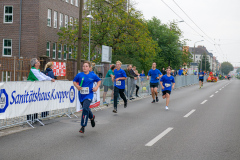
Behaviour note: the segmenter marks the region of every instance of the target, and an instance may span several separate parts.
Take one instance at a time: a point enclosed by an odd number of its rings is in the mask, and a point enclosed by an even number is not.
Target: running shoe
[[[154,100],[150,103],[155,103],[155,100]]]
[[[139,97],[137,94],[136,97]]]
[[[95,127],[95,115],[93,115],[93,119],[91,121],[91,126],[94,127]]]
[[[115,109],[112,111],[115,113],[117,113],[117,110]]]
[[[124,108],[127,108],[127,102],[125,103],[124,101]]]
[[[169,110],[168,106],[166,106],[165,109],[168,110]]]
[[[111,102],[112,105],[114,103],[114,99],[111,99],[110,103]]]
[[[159,102],[159,100],[157,96],[156,98],[156,102]]]
[[[107,105],[109,104],[105,101],[104,103],[103,101],[103,105]]]
[[[84,133],[85,132],[85,128],[84,127],[80,127],[82,128],[78,131],[81,133]]]

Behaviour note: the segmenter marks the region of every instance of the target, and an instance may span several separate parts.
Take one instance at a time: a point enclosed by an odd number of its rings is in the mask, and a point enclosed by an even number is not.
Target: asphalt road
[[[24,131],[6,136],[0,137],[0,159],[3,160],[58,160],[124,160],[227,160],[240,160],[240,80],[234,80],[228,81],[224,80],[216,83],[205,83],[203,88],[201,89],[196,85],[174,90],[171,95],[169,111],[164,110],[165,101],[161,99],[159,103],[151,104],[151,98],[147,98],[130,103],[125,110],[123,105],[119,106],[117,114],[112,113],[112,107],[99,111],[93,113],[96,115],[96,127],[92,128],[89,124],[84,134],[79,133],[80,125],[80,119],[58,118],[44,126],[39,126],[34,129]]]

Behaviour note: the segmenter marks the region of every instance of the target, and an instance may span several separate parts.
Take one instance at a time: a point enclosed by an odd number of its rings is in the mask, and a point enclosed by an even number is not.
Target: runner
[[[200,90],[202,86],[203,87],[204,74],[205,76],[204,71],[203,73],[201,68],[200,71],[198,75],[199,81],[199,85],[200,89],[199,87]]]
[[[162,89],[162,98],[165,99],[166,97],[166,105],[165,109],[167,110],[169,109],[168,107],[170,99],[171,90],[173,90],[175,85],[175,81],[173,76],[171,76],[171,68],[167,68],[167,75],[165,75],[161,78],[160,82]]]
[[[228,79],[229,81],[231,79],[231,75],[229,73],[227,77]]]
[[[149,76],[151,76],[150,85],[152,96],[153,100],[152,103],[155,103],[155,95],[156,97],[156,102],[160,101],[159,100],[158,97],[158,93],[157,89],[159,84],[159,80],[161,77],[162,73],[157,69],[156,68],[156,63],[154,62],[153,61],[152,68],[153,69],[149,70],[147,78],[147,80],[149,80]]]
[[[113,92],[114,94],[113,89],[113,83],[114,73],[115,65],[112,65],[111,68],[107,73],[105,79],[103,83],[104,88],[103,99],[103,105],[108,105],[108,104],[105,99],[106,99],[106,97],[109,87],[112,91],[111,96],[111,103],[113,103]]]
[[[94,73],[91,73],[90,70],[91,64],[89,61],[85,61],[83,64],[83,72],[77,74],[74,79],[73,82],[74,85],[79,91],[80,96],[79,97],[80,102],[83,108],[81,122],[81,128],[79,131],[80,133],[84,133],[85,131],[85,127],[87,126],[88,118],[91,120],[91,126],[94,127],[95,127],[95,115],[93,115],[93,114],[90,108],[89,108],[93,98],[93,92],[96,92],[98,89],[101,83],[101,81],[99,77]],[[96,82],[97,82],[97,86],[93,88],[93,83]]]
[[[116,64],[116,69],[114,71],[114,108],[113,112],[116,113],[117,113],[117,102],[118,96],[120,93],[120,97],[124,100],[124,108],[128,107],[127,106],[127,101],[126,97],[124,93],[125,87],[125,81],[127,78],[125,71],[122,69],[121,68],[122,63],[119,61],[117,61]]]

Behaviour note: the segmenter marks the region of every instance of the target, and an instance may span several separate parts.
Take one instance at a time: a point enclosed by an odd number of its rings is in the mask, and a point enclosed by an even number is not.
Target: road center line
[[[219,90],[221,90],[220,88]]]
[[[212,98],[214,95],[209,96]]]
[[[189,117],[192,113],[196,111],[195,109],[191,110],[190,112],[183,117],[185,118]]]
[[[218,91],[214,92],[217,93],[218,93]]]
[[[174,128],[168,128],[160,134],[149,142],[144,146],[152,146],[153,145],[167,134]]]
[[[203,104],[207,102],[207,100],[205,100],[200,104]]]

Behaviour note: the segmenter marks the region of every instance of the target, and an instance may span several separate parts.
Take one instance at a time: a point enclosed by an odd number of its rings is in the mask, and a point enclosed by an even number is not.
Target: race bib
[[[82,94],[89,94],[89,87],[82,87],[82,91],[81,89],[80,92]]]
[[[116,81],[116,85],[118,86],[121,86],[121,81]]]
[[[201,78],[203,75],[200,75]]]
[[[172,84],[165,83],[166,88],[167,87],[170,87],[171,85]]]

